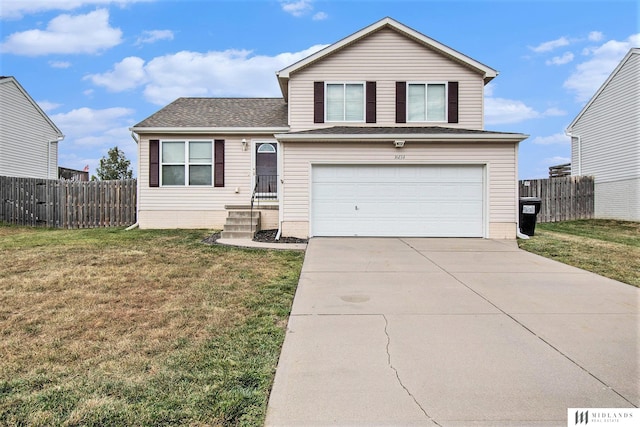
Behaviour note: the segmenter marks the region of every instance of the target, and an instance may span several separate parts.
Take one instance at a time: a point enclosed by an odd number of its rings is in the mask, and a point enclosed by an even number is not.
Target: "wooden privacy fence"
[[[594,178],[590,176],[567,176],[558,178],[525,180],[519,181],[519,197],[541,197],[541,210],[537,217],[537,222],[555,222],[578,219],[588,219],[594,217]]]
[[[59,228],[88,228],[131,225],[136,222],[136,196],[137,183],[135,179],[112,181],[93,181],[87,182],[8,177],[0,176],[0,221],[21,225],[54,227]]]

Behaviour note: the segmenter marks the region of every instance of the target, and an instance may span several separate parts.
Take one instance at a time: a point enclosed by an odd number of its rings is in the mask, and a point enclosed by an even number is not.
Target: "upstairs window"
[[[161,174],[163,186],[212,186],[213,162],[212,141],[162,141],[161,154]]]
[[[365,119],[365,87],[364,83],[326,83],[326,122],[363,122]]]
[[[407,122],[447,122],[446,105],[447,107],[446,87],[446,83],[407,83]]]

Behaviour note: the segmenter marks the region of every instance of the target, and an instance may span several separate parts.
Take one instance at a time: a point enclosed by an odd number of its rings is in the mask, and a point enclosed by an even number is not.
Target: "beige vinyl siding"
[[[451,124],[440,122],[439,125],[472,129],[483,129],[483,79],[481,75],[467,67],[389,29],[383,29],[357,42],[292,75],[289,82],[289,120],[292,131],[322,127],[326,127],[332,123],[313,124],[313,81],[354,82],[377,81],[377,124],[357,123],[364,126],[415,126],[417,123],[395,124],[395,81],[436,82],[459,81],[459,123]],[[332,122],[338,126],[346,122]]]
[[[42,114],[30,101],[13,81],[7,81],[0,84],[0,175],[8,176],[57,179],[57,158],[58,144],[49,142],[57,140],[59,135]]]
[[[263,137],[230,135],[141,135],[138,149],[140,169],[138,173],[139,197],[139,215],[141,228],[221,228],[227,215],[225,205],[249,205],[251,197],[252,165],[252,147],[251,140],[273,140],[273,135],[267,135]],[[193,186],[149,187],[149,140],[210,140],[221,139],[225,140],[225,187],[203,186]],[[241,142],[244,137],[249,143],[245,152]]]
[[[487,237],[496,238],[515,238],[515,229],[517,208],[516,203],[516,149],[514,143],[423,143],[407,142],[403,149],[396,149],[390,142],[370,143],[318,143],[308,142],[294,143],[280,144],[284,159],[283,178],[283,235],[296,235],[300,237],[306,237],[309,231],[310,181],[310,168],[313,163],[341,164],[390,164],[394,165],[409,164],[486,164],[486,204],[485,211],[488,217],[489,232]],[[396,160],[397,155],[406,156],[401,160]],[[510,233],[504,230],[511,229]]]
[[[622,66],[573,126],[572,133],[581,138],[581,159],[578,158],[577,147],[572,152],[572,164],[581,165],[581,175],[594,175],[597,183],[617,181],[640,177],[640,54],[633,54]],[[573,174],[579,173],[577,166]]]

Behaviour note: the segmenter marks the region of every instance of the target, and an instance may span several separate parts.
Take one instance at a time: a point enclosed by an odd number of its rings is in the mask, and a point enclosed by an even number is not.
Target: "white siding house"
[[[589,175],[595,177],[595,218],[604,218],[640,221],[640,48],[632,48],[604,83],[569,126],[567,132],[572,142],[572,175]]]
[[[58,142],[64,138],[63,134],[18,82],[14,77],[0,77],[0,175],[5,176],[52,179],[58,179]]]
[[[142,228],[183,227],[233,228],[227,213],[257,201],[266,226],[278,228],[282,236],[307,238],[317,236],[383,236],[515,238],[517,233],[517,147],[527,134],[484,130],[484,86],[498,75],[497,71],[392,19],[385,18],[276,73],[283,98],[180,98],[131,128],[139,137],[139,224]],[[206,147],[200,157],[192,155],[199,147]],[[190,176],[199,171],[208,171],[206,176]]]

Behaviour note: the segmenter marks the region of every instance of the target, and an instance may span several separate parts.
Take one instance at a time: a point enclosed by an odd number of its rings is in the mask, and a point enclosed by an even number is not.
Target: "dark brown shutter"
[[[314,123],[324,123],[324,82],[320,81],[314,82]]]
[[[448,123],[458,123],[458,98],[459,100],[458,91],[458,82],[448,82]]]
[[[366,84],[366,123],[376,123],[376,81],[367,81]]]
[[[406,82],[396,82],[396,123],[406,123]]]
[[[225,140],[215,140],[214,143],[214,187],[224,187],[225,183],[224,182],[225,170],[224,172],[225,164]]]
[[[159,187],[159,140],[149,140],[149,187]]]

